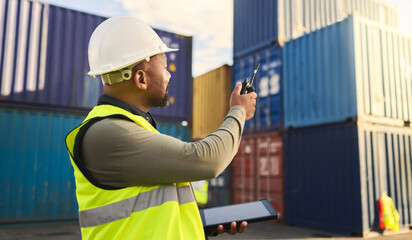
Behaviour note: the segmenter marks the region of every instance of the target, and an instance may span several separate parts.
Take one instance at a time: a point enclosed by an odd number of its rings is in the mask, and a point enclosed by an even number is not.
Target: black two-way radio
[[[255,89],[252,85],[257,72],[260,65],[260,63],[259,61],[254,71],[252,77],[249,82],[246,78],[242,83],[242,88],[240,94],[246,94],[255,91]]]

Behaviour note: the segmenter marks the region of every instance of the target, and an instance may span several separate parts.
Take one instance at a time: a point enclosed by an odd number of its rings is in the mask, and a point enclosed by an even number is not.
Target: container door
[[[278,212],[283,216],[284,211],[283,202],[284,201],[283,196],[283,147],[282,138],[273,134],[267,134],[257,138],[257,186],[257,199],[267,199]]]
[[[252,201],[256,200],[255,175],[256,170],[255,169],[255,152],[255,139],[250,137],[245,137],[242,141],[237,154],[234,159],[231,165],[232,169],[232,190],[233,194],[232,199],[233,203],[239,203]]]

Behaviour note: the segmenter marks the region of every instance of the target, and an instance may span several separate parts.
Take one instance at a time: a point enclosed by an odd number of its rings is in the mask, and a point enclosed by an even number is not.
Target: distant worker
[[[381,230],[385,230],[397,232],[399,229],[399,214],[395,207],[391,197],[387,196],[386,192],[383,192],[381,197],[378,201],[379,223],[379,227]]]
[[[167,69],[167,61],[166,52],[177,51],[166,46],[152,28],[135,18],[126,16],[120,16],[108,19],[98,26],[92,34],[89,44],[89,52],[90,76],[100,75],[104,86],[104,94],[82,123],[67,135],[66,142],[73,166],[76,183],[76,194],[79,207],[79,222],[83,239],[204,239],[205,235],[197,205],[189,182],[213,178],[219,175],[230,163],[238,149],[245,121],[253,117],[256,103],[256,92],[240,95],[241,83],[237,84],[230,98],[230,109],[220,128],[202,140],[187,143],[160,133],[156,130],[156,122],[148,111],[154,107],[165,107],[168,103],[168,89],[170,74]],[[219,226],[214,234],[226,232],[232,234],[245,231],[247,223],[243,221],[238,227],[234,221],[228,231]],[[177,80],[171,84],[180,84]]]

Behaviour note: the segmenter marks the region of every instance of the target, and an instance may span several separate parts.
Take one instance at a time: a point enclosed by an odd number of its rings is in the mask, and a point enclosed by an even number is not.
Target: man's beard
[[[157,98],[157,99],[155,98],[151,99],[151,103],[152,107],[167,107],[169,104],[169,99],[167,91],[166,94],[162,97],[164,98]]]

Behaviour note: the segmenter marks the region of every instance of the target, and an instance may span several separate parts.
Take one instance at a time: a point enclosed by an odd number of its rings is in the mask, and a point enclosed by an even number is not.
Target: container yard
[[[398,9],[380,1],[234,1],[233,84],[250,76],[258,61],[262,66],[254,83],[258,95],[255,116],[245,124],[244,134],[237,154],[231,165],[232,173],[232,201],[238,203],[267,198],[280,213],[285,223],[303,227],[367,237],[382,231],[379,224],[378,201],[384,193],[391,197],[400,216],[399,223],[400,229],[408,230],[412,226],[411,217],[412,210],[411,167],[410,122],[411,74],[411,37],[398,29]],[[263,151],[259,150],[259,140],[262,136],[275,137],[272,147],[263,141]],[[262,158],[261,152],[268,155]]]
[[[194,58],[206,56],[214,60],[217,53],[195,52],[196,38],[207,39],[203,36],[171,32],[160,27],[153,29],[167,46],[180,50],[167,52],[167,70],[171,76],[168,88],[169,104],[166,108],[153,108],[149,111],[156,120],[159,132],[186,142],[202,140],[220,127],[230,108],[230,97],[235,84],[251,78],[255,67],[260,63],[253,85],[257,94],[254,117],[245,123],[241,143],[230,165],[214,179],[207,179],[206,204],[198,202],[200,209],[267,199],[280,215],[278,220],[251,224],[244,234],[224,234],[217,237],[223,239],[308,239],[331,238],[403,240],[412,238],[412,74],[412,35],[400,30],[400,8],[380,0],[233,0],[233,16],[232,63],[222,64],[197,76],[193,76]],[[0,239],[80,239],[79,205],[76,196],[76,183],[65,142],[66,135],[83,121],[103,93],[102,79],[89,76],[88,43],[95,28],[110,16],[76,10],[38,0],[0,0],[0,182],[3,188],[0,198]],[[382,200],[385,195],[391,198],[394,211],[389,214],[383,210]],[[385,216],[395,216],[399,213],[398,229],[388,227]]]

